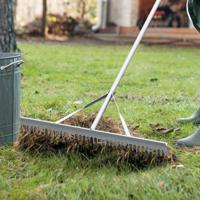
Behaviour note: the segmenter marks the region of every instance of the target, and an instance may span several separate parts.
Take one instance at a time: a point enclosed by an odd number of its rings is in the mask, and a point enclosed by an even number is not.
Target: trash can
[[[19,53],[0,53],[0,145],[7,144],[12,144],[16,138],[17,135],[19,131],[20,125],[20,91],[21,69],[21,65],[23,62]]]

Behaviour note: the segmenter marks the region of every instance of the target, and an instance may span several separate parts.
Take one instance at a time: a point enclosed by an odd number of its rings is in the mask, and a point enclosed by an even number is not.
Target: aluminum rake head
[[[66,125],[62,125],[51,122],[45,121],[26,118],[21,118],[22,130],[22,136],[21,147],[26,145],[26,149],[32,148],[35,145],[30,143],[34,142],[36,146],[39,141],[39,149],[47,150],[45,144],[43,147],[41,143],[46,142],[52,147],[51,145],[56,146],[61,144],[66,146],[67,152],[71,151],[76,152],[86,153],[88,155],[94,155],[103,152],[107,154],[112,154],[116,161],[121,159],[130,163],[134,164],[140,162],[152,162],[153,159],[156,162],[163,162],[168,154],[168,148],[167,143],[151,140],[129,136],[126,136],[107,132],[99,131],[94,131],[90,129],[72,126]],[[32,137],[27,143],[27,138],[32,136]]]

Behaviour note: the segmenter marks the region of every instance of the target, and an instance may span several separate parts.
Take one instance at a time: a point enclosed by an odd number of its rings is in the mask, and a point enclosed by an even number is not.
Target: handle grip
[[[24,63],[24,61],[23,60],[20,60],[12,62],[10,64],[3,66],[0,67],[0,70],[4,71],[3,70],[8,68],[14,65],[20,66],[20,65]]]

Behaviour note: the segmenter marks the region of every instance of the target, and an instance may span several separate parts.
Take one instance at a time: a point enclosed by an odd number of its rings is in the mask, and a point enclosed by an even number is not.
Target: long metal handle
[[[123,65],[113,85],[112,86],[110,91],[104,103],[98,113],[91,127],[92,130],[95,130],[101,119],[106,110],[109,103],[114,93],[120,82],[126,71],[128,67],[130,62],[135,54],[136,51],[145,33],[157,10],[160,4],[161,0],[156,0],[156,1],[147,19],[138,36],[132,48]]]
[[[23,64],[25,62],[22,60],[17,60],[19,61],[15,61],[7,65],[3,66],[0,67],[0,70],[3,70],[9,67],[11,67],[11,66],[16,64],[19,65]]]

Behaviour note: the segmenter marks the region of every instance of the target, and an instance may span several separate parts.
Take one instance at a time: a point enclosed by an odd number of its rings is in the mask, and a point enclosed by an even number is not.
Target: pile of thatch
[[[50,132],[47,130],[39,130],[33,127],[32,128],[23,126],[21,128],[21,132],[18,138],[17,146],[21,149],[36,153],[54,152],[61,151],[65,153],[78,152],[83,154],[88,157],[94,157],[92,156],[102,155],[102,159],[104,156],[107,158],[107,162],[111,163],[115,163],[119,164],[126,163],[132,166],[139,166],[141,167],[158,164],[174,160],[174,156],[170,153],[166,156],[156,153],[147,153],[146,151],[137,149],[131,149],[118,145],[114,145],[110,143],[106,143],[101,141],[95,141],[90,138],[78,138],[72,135],[62,134],[54,132]],[[98,129],[115,133],[123,133],[122,126],[111,119],[105,117],[100,124]],[[94,114],[86,118],[87,115],[78,116],[69,120],[65,121],[66,124],[84,127],[89,128],[94,120],[95,116]],[[134,130],[130,128],[131,132],[134,132]]]

